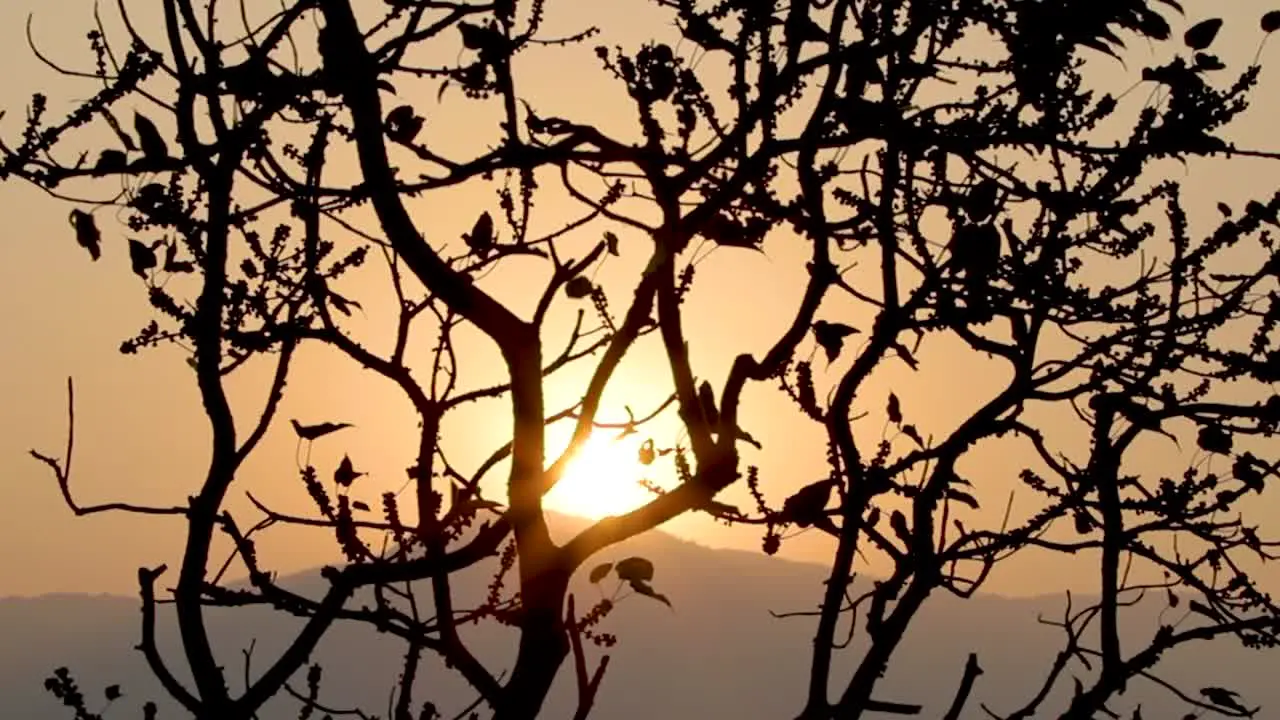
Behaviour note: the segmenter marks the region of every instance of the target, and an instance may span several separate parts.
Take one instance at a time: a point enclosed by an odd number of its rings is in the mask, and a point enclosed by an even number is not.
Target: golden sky
[[[181,539],[179,521],[121,516],[72,517],[46,470],[27,456],[29,447],[60,455],[65,432],[65,378],[74,377],[77,390],[77,430],[73,488],[80,502],[180,503],[201,482],[207,433],[190,370],[173,348],[124,357],[116,348],[150,319],[142,285],[129,271],[120,226],[102,216],[106,249],[103,261],[91,264],[73,241],[66,219],[69,206],[19,183],[1,185],[0,329],[0,506],[0,595],[66,591],[133,592],[136,567],[172,560]],[[331,352],[312,348],[301,353],[277,424],[245,471],[240,488],[281,509],[306,510],[306,498],[293,466],[295,438],[284,419],[349,421],[358,427],[317,445],[313,458],[323,477],[346,451],[371,476],[360,481],[371,505],[382,491],[401,487],[414,443],[416,417],[397,393]],[[766,255],[721,248],[703,263],[688,307],[694,371],[718,384],[735,352],[762,350],[787,324],[805,278],[806,247],[782,231],[769,238]],[[6,0],[0,4],[0,61],[8,72],[0,97],[0,135],[11,139],[20,132],[24,106],[32,91],[50,94],[55,111],[93,91],[59,77],[33,59],[22,39],[25,17],[34,12],[34,35],[45,53],[70,65],[87,66],[92,3],[88,0]],[[921,374],[894,365],[877,374],[859,406],[872,412],[855,430],[870,443],[880,436],[884,397],[891,388],[902,398],[904,410],[925,434],[943,434],[996,388],[1001,379],[984,360],[937,342],[920,353]],[[547,112],[624,129],[631,124],[621,90],[600,71],[588,47],[531,53],[516,78]],[[765,454],[747,453],[743,461],[760,464],[770,498],[778,503],[796,488],[824,475],[824,442],[772,386],[748,391],[744,427],[766,444]],[[634,436],[619,446],[594,440],[586,462],[552,498],[551,506],[570,512],[607,512],[637,501]],[[1280,178],[1276,162],[1240,160],[1170,167],[1188,189],[1194,219],[1210,218],[1218,198],[1237,204],[1254,195],[1270,195]],[[640,1],[550,0],[550,35],[594,22],[605,28],[603,43],[633,47],[644,38],[673,33],[664,16]],[[670,391],[657,343],[649,342],[624,364],[606,397],[605,420],[621,420],[624,403],[642,416]],[[469,406],[445,430],[453,461],[471,467],[501,442],[508,419],[501,403]],[[413,208],[429,237],[460,237],[492,197],[469,191],[428,198]],[[1062,565],[1029,558],[1014,561],[994,576],[988,589],[1011,594],[1036,594],[1091,580]],[[1227,22],[1216,48],[1233,69],[1250,61],[1259,37],[1256,22],[1267,3],[1250,0],[1223,6]],[[1278,79],[1265,72],[1253,106],[1231,135],[1243,145],[1280,150],[1274,131]],[[353,331],[374,341],[386,335],[384,278],[375,262],[349,285],[370,312],[353,320]],[[264,547],[264,561],[287,572],[330,558],[331,538],[290,535]],[[969,471],[997,515],[1020,459],[990,450],[976,458]],[[758,530],[722,527],[703,516],[677,519],[666,529],[710,546],[759,548]],[[645,253],[622,232],[623,256],[602,267],[596,280],[618,290],[613,309],[621,309]],[[428,118],[428,132],[474,144],[474,128],[491,129],[491,112],[472,104],[476,112]],[[526,309],[540,279],[515,263],[485,282],[500,297]],[[1095,77],[1101,88],[1118,93],[1129,87],[1151,50],[1135,42],[1127,69],[1104,63]],[[578,399],[585,384],[585,368],[551,381],[549,409],[556,410]],[[242,421],[262,404],[262,373],[251,371],[233,387]],[[783,555],[821,561],[829,546],[813,534],[786,543]],[[499,367],[489,347],[479,344],[466,383],[482,383]],[[565,303],[547,335],[547,354],[556,349],[577,306]],[[562,221],[572,206],[554,199],[537,208],[546,227]],[[821,316],[866,327],[867,318],[834,303]],[[153,1],[131,0],[144,28],[155,21]],[[679,440],[670,421],[654,429],[659,445]],[[1189,1],[1190,19],[1169,18],[1177,31],[1204,17]],[[719,498],[751,507],[746,492],[735,487]],[[568,491],[596,481],[618,489]],[[1143,85],[1130,94],[1139,103],[1150,91]],[[594,477],[587,469],[613,470],[608,478]]]

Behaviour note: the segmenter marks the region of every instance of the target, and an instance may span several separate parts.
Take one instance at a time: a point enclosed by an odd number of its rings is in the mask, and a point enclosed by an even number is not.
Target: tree
[[[611,604],[577,615],[569,588],[574,573],[614,574],[638,593],[668,603],[644,558],[600,565],[601,551],[690,511],[763,527],[763,551],[775,554],[792,526],[832,536],[831,572],[817,612],[811,686],[800,719],[919,713],[907,700],[876,698],[876,683],[919,609],[938,592],[971,596],[1000,562],[1020,552],[1095,555],[1100,599],[1064,617],[1065,647],[1024,709],[988,709],[996,717],[1097,717],[1135,680],[1153,678],[1162,652],[1190,642],[1230,636],[1251,647],[1274,645],[1280,611],[1248,573],[1275,545],[1241,514],[1277,471],[1264,443],[1280,427],[1280,400],[1265,389],[1280,378],[1274,243],[1280,193],[1252,201],[1201,232],[1192,219],[1205,200],[1186,197],[1168,161],[1276,156],[1223,139],[1259,82],[1259,65],[1231,71],[1212,51],[1221,23],[1174,3],[1003,0],[790,2],[653,0],[679,31],[632,48],[596,47],[597,62],[626,92],[636,132],[543,114],[517,81],[522,57],[545,50],[581,58],[595,27],[565,38],[545,33],[543,1],[473,4],[400,0],[357,8],[348,0],[290,0],[271,15],[239,21],[239,9],[163,0],[163,35],[147,39],[128,21],[127,47],[92,31],[97,93],[65,118],[50,120],[45,97],[33,98],[21,140],[4,147],[3,173],[57,193],[74,184],[73,234],[94,259],[125,246],[89,207],[123,207],[130,260],[158,315],[123,351],[173,344],[188,350],[214,447],[206,476],[186,507],[77,506],[69,488],[70,459],[43,455],[72,509],[182,515],[189,530],[173,599],[194,687],[182,685],[154,651],[155,581],[165,568],[140,570],[144,651],[167,691],[196,718],[248,718],[306,667],[310,651],[336,621],[365,623],[403,638],[407,648],[395,717],[412,716],[414,675],[423,651],[444,657],[500,720],[536,717],[551,684],[571,654],[585,717],[604,673],[582,649]],[[420,417],[410,508],[388,493],[379,519],[346,492],[360,473],[347,457],[326,489],[308,446],[341,427],[294,423],[313,513],[258,507],[264,519],[248,527],[224,508],[241,468],[273,421],[299,346],[328,345],[400,390]],[[693,364],[685,321],[701,261],[733,263],[786,234],[805,242],[807,279],[788,326],[758,355],[739,348],[726,378],[714,385]],[[645,442],[639,460],[669,468],[677,483],[634,512],[601,520],[564,544],[552,541],[541,503],[595,427],[637,432],[672,407],[686,438],[671,448]],[[882,432],[864,431],[880,372],[923,372],[929,346],[955,342],[998,367],[998,391],[946,433],[917,420],[929,399],[885,392]],[[745,390],[777,386],[827,440],[826,476],[770,504],[779,491],[744,454],[778,452],[752,437]],[[308,618],[297,638],[241,695],[231,693],[205,627],[205,606],[263,604]],[[330,591],[317,600],[281,588],[255,558],[253,536],[282,523],[330,529],[348,561],[325,572]],[[459,406],[502,397],[510,408],[510,438],[478,469],[449,463],[440,424]],[[617,422],[602,401],[618,365],[652,335],[664,354],[672,398]],[[340,283],[373,254],[395,299],[390,342],[362,341],[350,323],[365,306]],[[497,201],[458,242],[438,235],[416,198],[495,183]],[[431,140],[430,122],[466,101],[495,109],[492,146],[464,156]],[[510,623],[520,632],[515,661],[504,679],[475,659],[457,634],[458,618]],[[1021,492],[1039,503],[1025,516],[979,514],[999,486],[971,460],[994,447],[1019,457]],[[1091,67],[1118,68],[1135,40],[1152,41],[1168,59],[1141,69],[1140,92],[1116,98],[1092,86]],[[1179,624],[1164,623],[1141,648],[1120,643],[1121,616],[1147,592],[1189,609]],[[235,422],[226,382],[244,367],[273,363],[264,410],[246,427]],[[474,609],[454,608],[450,575],[498,557],[490,601]],[[1135,457],[1157,441],[1200,448],[1178,478],[1134,468]],[[648,251],[623,288],[607,291],[590,273],[624,244]],[[231,537],[253,589],[220,586],[211,549],[216,534]],[[546,280],[536,295],[505,302],[485,274],[515,265]],[[842,622],[858,630],[863,655],[833,694],[832,656]],[[1186,702],[1231,717],[1255,712],[1225,688],[1206,688]],[[865,597],[848,597],[858,555],[880,558],[890,570]],[[580,403],[548,408],[547,383],[585,365]],[[463,366],[496,349],[506,377],[464,391]],[[549,319],[573,303],[585,305],[565,347],[546,347]],[[577,202],[578,216],[540,230],[537,207],[557,195]],[[567,451],[546,458],[546,425],[563,420],[575,426]],[[430,620],[410,612],[406,581],[430,581]],[[504,499],[483,498],[479,479],[509,461]],[[971,656],[948,718],[958,718],[981,669]],[[1044,699],[1074,671],[1076,687],[1065,707],[1049,710]],[[745,512],[715,498],[745,485],[759,506]],[[425,362],[410,351],[413,333],[433,334]],[[120,180],[125,194],[96,202],[84,196]],[[311,667],[303,705],[316,704],[321,672]],[[110,128],[112,141],[82,140],[85,125]],[[817,347],[831,367],[829,387],[814,371]],[[380,601],[359,610],[349,600],[368,590]],[[1262,16],[1259,38],[1280,26],[1275,12]],[[465,332],[479,332],[489,345],[460,347]]]

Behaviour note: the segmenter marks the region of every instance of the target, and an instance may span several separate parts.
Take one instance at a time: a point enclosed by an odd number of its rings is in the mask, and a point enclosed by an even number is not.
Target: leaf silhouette
[[[653,580],[655,567],[652,562],[642,557],[633,556],[623,559],[616,564],[615,571],[620,580],[627,582],[647,582]]]
[[[965,492],[952,488],[947,488],[946,493],[947,498],[958,501],[974,509],[980,509],[979,504],[975,497]]]
[[[167,145],[154,123],[145,116],[140,113],[135,112],[134,125],[138,137],[140,149],[147,160],[158,162],[168,159],[169,155]]]
[[[576,276],[567,282],[565,286],[565,292],[568,297],[575,299],[579,299],[584,298],[590,295],[594,289],[592,282],[586,276]]]
[[[1223,25],[1223,20],[1219,18],[1213,18],[1197,23],[1184,33],[1184,43],[1193,50],[1204,50],[1212,44]]]
[[[1201,52],[1197,52],[1194,56],[1194,65],[1197,70],[1204,71],[1213,71],[1225,69],[1226,65],[1215,55]]]
[[[867,528],[874,528],[878,523],[880,518],[881,512],[878,507],[872,507],[867,514],[862,525]]]
[[[633,580],[629,582],[630,587],[637,593],[657,600],[672,608],[673,606],[667,596],[657,592],[649,585],[647,581],[639,580]]]
[[[859,332],[856,328],[843,324],[819,320],[814,322],[812,328],[817,342],[825,351],[828,362],[834,362],[841,352],[845,338]]]
[[[365,474],[354,469],[353,463],[349,456],[344,454],[343,458],[335,472],[333,478],[336,484],[342,487],[350,487],[352,482]]]
[[[412,107],[408,105],[402,105],[395,108],[388,113],[385,122],[385,131],[389,139],[395,142],[403,144],[410,144],[420,132],[424,124],[424,119],[416,115]]]
[[[1233,463],[1232,472],[1234,478],[1244,484],[1250,489],[1260,493],[1263,489],[1265,477],[1259,467],[1259,460],[1250,453],[1246,452],[1238,456]]]
[[[151,247],[133,238],[128,240],[131,267],[133,272],[145,280],[150,270],[157,266],[157,256]]]
[[[1077,533],[1082,534],[1087,534],[1092,531],[1094,526],[1092,518],[1087,513],[1080,511],[1073,514],[1074,526]]]
[[[1220,707],[1227,708],[1250,717],[1253,714],[1238,700],[1239,696],[1237,692],[1224,688],[1211,686],[1200,689],[1200,694],[1204,697],[1211,703]]]
[[[464,234],[463,238],[471,250],[482,257],[493,247],[495,240],[493,219],[489,212],[485,211],[477,219],[470,233]]]
[[[126,153],[113,149],[107,149],[102,151],[94,167],[95,171],[104,173],[109,172],[116,172],[126,170],[128,163]]]
[[[342,429],[352,427],[352,424],[343,422],[336,423],[332,422],[326,422],[313,425],[304,425],[295,419],[290,421],[296,433],[301,439],[314,440]]]
[[[615,256],[619,256],[619,237],[614,233],[610,231],[604,233],[604,238],[606,245],[607,252],[611,255]]]
[[[172,273],[190,273],[194,271],[194,264],[189,261],[177,261],[177,243],[171,242],[166,244],[165,257],[162,268],[165,272]]]
[[[909,438],[913,440],[916,444],[922,448],[924,447],[923,439],[915,426],[911,424],[902,425],[901,432]]]
[[[910,546],[912,540],[912,536],[905,516],[900,510],[894,510],[890,517],[890,525],[897,536]]]
[[[1206,426],[1200,429],[1197,438],[1197,443],[1200,448],[1208,452],[1220,454],[1230,454],[1233,446],[1233,439],[1231,433],[1223,427]]]
[[[105,699],[109,702],[113,701],[122,697],[122,693],[119,684],[108,685],[104,690]]]
[[[900,407],[900,403],[898,398],[895,394],[891,392],[888,398],[886,410],[888,421],[896,425],[901,423],[903,419]]]
[[[77,242],[88,251],[93,261],[97,261],[100,257],[101,235],[96,225],[96,221],[90,213],[74,208],[70,213],[69,220],[75,231]]]
[[[465,48],[478,51],[483,58],[490,58],[504,53],[507,42],[505,37],[493,27],[476,25],[463,22],[457,24]]]
[[[604,563],[594,567],[589,574],[588,580],[594,584],[601,582],[609,573],[613,568],[613,563]]]
[[[352,509],[360,511],[370,511],[370,508],[368,504],[362,501],[352,501]]]
[[[1209,607],[1195,600],[1191,600],[1188,604],[1190,610],[1199,614],[1216,622],[1220,622],[1221,618],[1218,613]]]
[[[823,479],[805,486],[789,497],[784,502],[781,514],[784,521],[793,523],[802,528],[808,527],[821,521],[825,516],[825,512],[834,483],[829,479]]]
[[[1263,32],[1268,34],[1280,29],[1280,10],[1272,10],[1263,14],[1260,19],[1260,26]]]

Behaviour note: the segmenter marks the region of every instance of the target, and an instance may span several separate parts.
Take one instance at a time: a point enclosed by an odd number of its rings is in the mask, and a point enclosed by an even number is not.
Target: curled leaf
[[[829,362],[834,362],[841,352],[845,338],[860,331],[847,325],[819,320],[814,322],[812,327],[816,341],[823,349]]]
[[[77,242],[89,252],[91,259],[95,261],[99,259],[101,254],[101,236],[93,216],[89,213],[78,209],[74,209],[70,212],[69,219],[75,231]]]
[[[345,453],[343,458],[335,472],[333,478],[335,483],[343,487],[350,487],[353,481],[364,475],[366,473],[356,471],[350,458]]]
[[[642,465],[651,465],[654,461],[656,456],[656,452],[654,447],[654,443],[652,439],[646,439],[639,449],[638,457],[639,461]]]
[[[424,119],[416,114],[410,105],[401,105],[390,111],[385,120],[385,131],[388,138],[397,143],[408,144],[414,140],[421,130],[424,124]]]
[[[638,594],[652,598],[661,602],[672,608],[673,607],[669,599],[664,595],[655,591],[646,581],[637,581],[629,582],[630,587]]]

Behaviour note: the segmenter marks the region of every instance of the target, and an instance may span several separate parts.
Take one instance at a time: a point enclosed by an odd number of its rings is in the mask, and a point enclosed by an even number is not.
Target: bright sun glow
[[[618,515],[639,507],[655,496],[640,485],[639,481],[646,476],[646,468],[639,463],[635,435],[620,441],[608,435],[593,434],[587,441],[558,484],[546,497],[548,507],[570,514],[596,519],[610,515]]]

